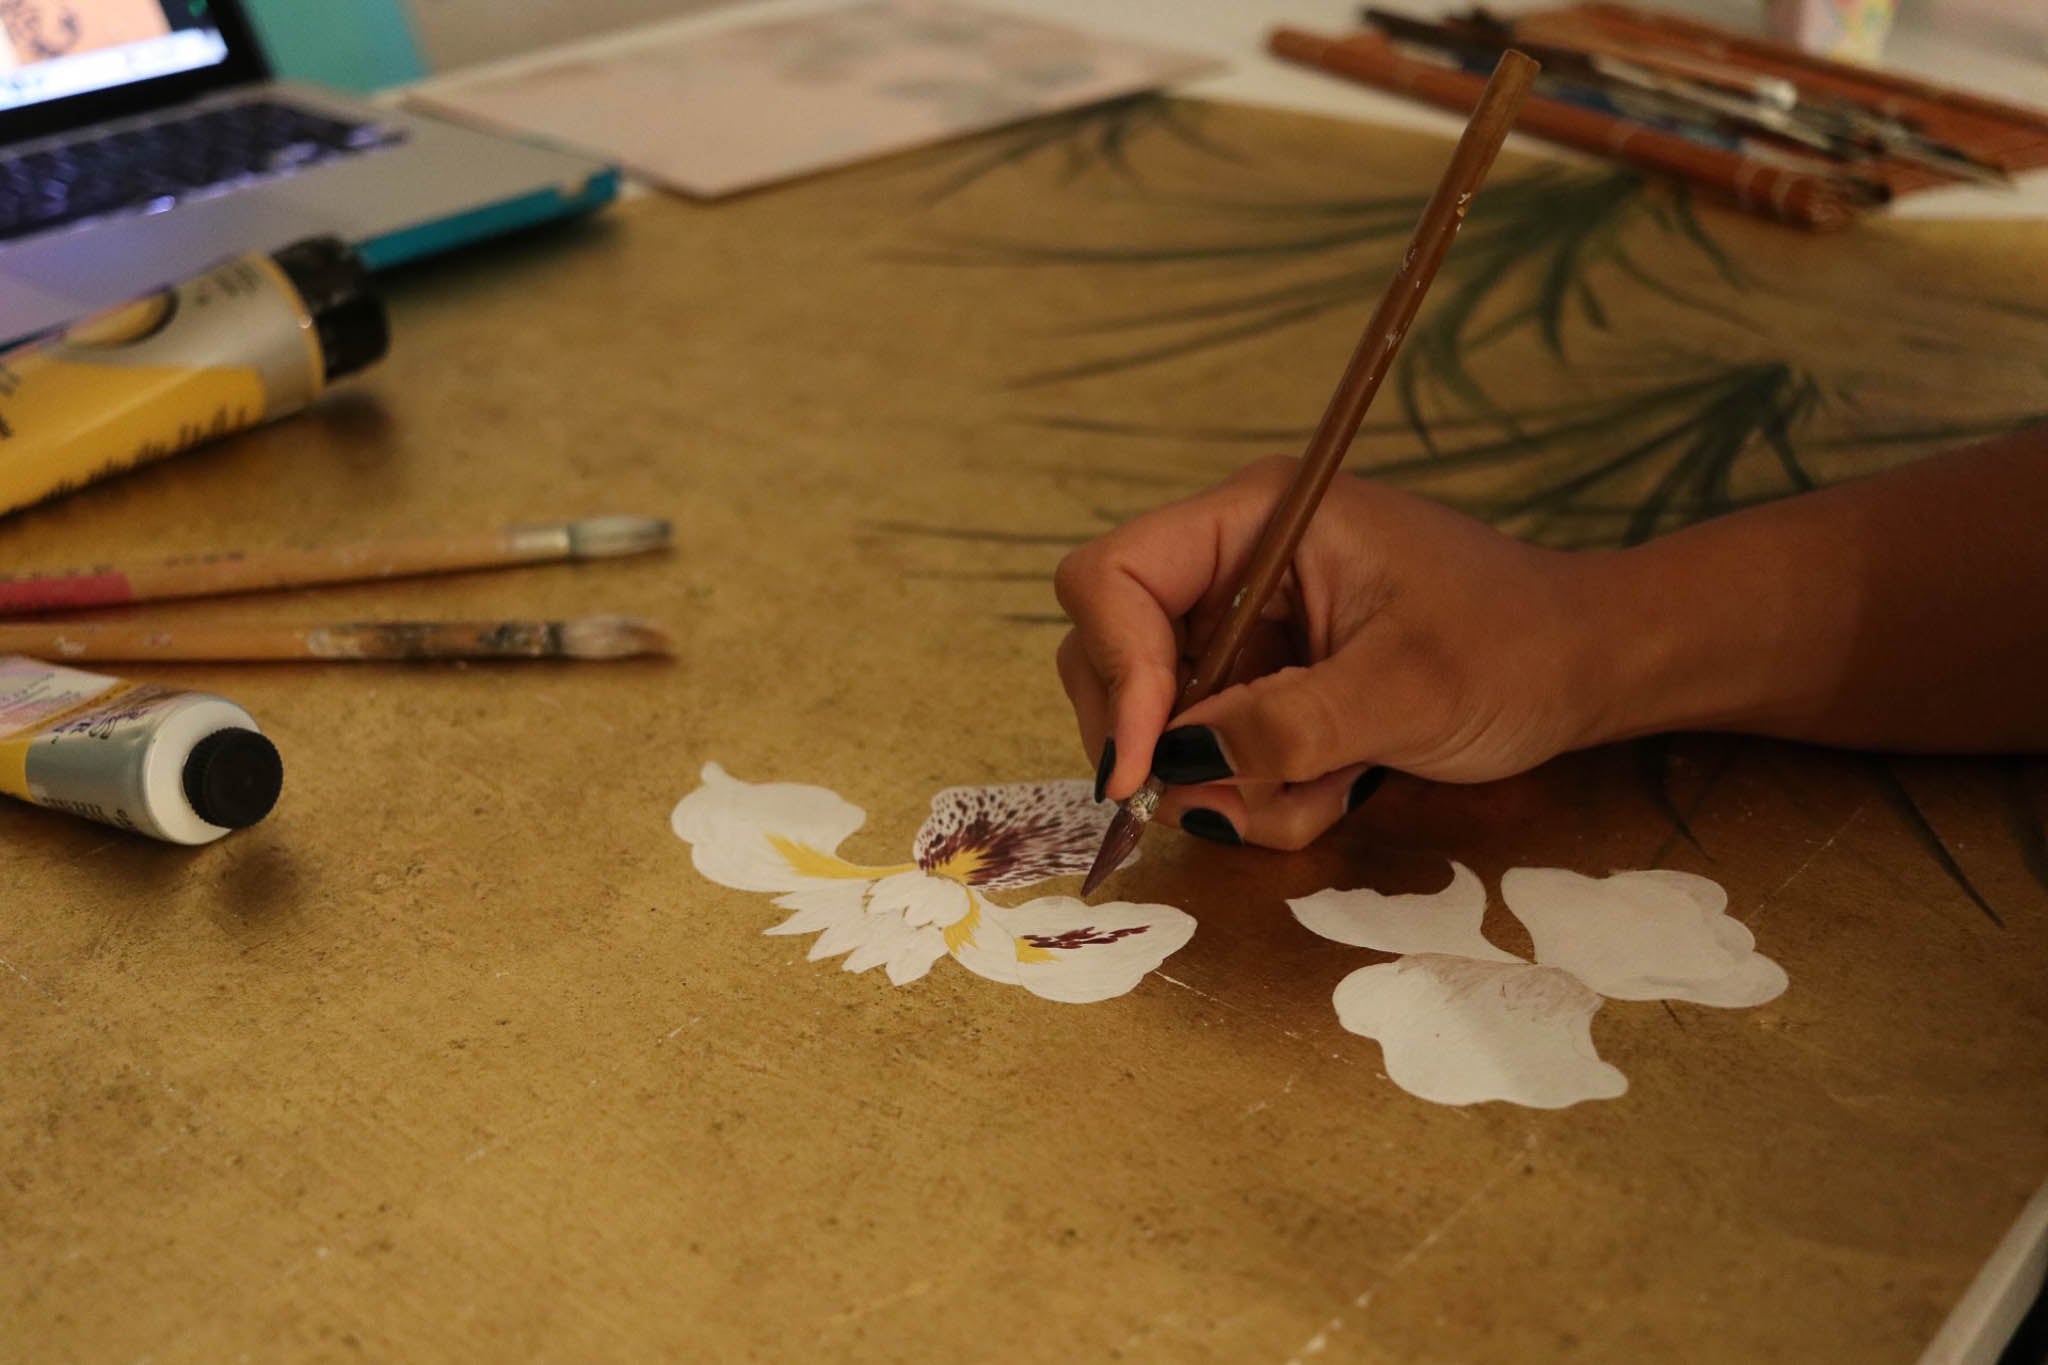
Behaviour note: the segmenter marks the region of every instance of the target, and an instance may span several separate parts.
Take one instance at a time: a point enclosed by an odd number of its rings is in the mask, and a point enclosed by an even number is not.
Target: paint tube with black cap
[[[63,332],[0,356],[0,516],[103,478],[298,410],[313,401],[331,381],[366,367],[384,355],[389,340],[384,310],[357,255],[337,238],[321,237],[223,262],[192,279],[86,320]]]
[[[272,810],[282,787],[282,766],[277,751],[244,709],[218,696],[130,682],[17,657],[0,657],[0,793],[173,843],[200,846],[260,821]]]

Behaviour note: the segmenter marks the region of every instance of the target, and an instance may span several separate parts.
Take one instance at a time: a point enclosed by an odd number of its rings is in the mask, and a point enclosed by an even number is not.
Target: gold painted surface
[[[153,668],[138,675],[221,691],[253,709],[286,755],[286,797],[268,823],[194,854],[19,806],[0,808],[0,1248],[0,1355],[37,1360],[409,1359],[1289,1360],[1910,1359],[2048,1168],[2048,923],[2040,766],[1867,758],[1710,736],[1585,754],[1486,788],[1400,780],[1306,855],[1223,850],[1159,831],[1120,894],[1180,904],[1200,920],[1194,941],[1127,998],[1065,1007],[941,964],[908,988],[803,960],[809,939],[761,936],[782,912],[697,877],[666,816],[711,758],[745,779],[823,783],[870,812],[846,858],[897,865],[941,786],[1087,773],[1051,664],[1049,572],[1065,541],[1210,480],[1312,422],[1371,295],[1285,328],[1135,368],[1029,386],[1026,375],[1131,348],[1103,320],[1375,269],[1372,250],[1093,266],[985,249],[1249,239],[1302,226],[1330,199],[1420,194],[1441,164],[1442,144],[1292,116],[1183,109],[1192,129],[1082,121],[1025,155],[1027,130],[704,209],[662,200],[400,277],[391,359],[308,414],[0,523],[7,567],[457,529],[615,510],[673,515],[673,556],[162,608],[163,618],[645,613],[675,628],[677,661],[600,666]],[[2039,237],[2030,227],[1884,227],[1822,241],[1701,209],[1699,223],[1750,282],[1738,290],[1654,196],[1615,230],[1710,313],[1599,266],[1600,317],[1565,315],[1566,366],[1528,326],[1467,356],[1503,406],[1600,402],[1708,359],[1820,376],[1792,431],[1824,478],[1935,447],[1897,434],[2048,410]],[[1328,885],[1436,886],[1453,856],[1495,885],[1509,866],[1676,867],[1716,877],[1792,988],[1758,1010],[1612,1002],[1593,1028],[1629,1093],[1559,1112],[1427,1105],[1382,1078],[1377,1046],[1336,1026],[1329,991],[1376,955],[1314,938],[1282,902]],[[1657,471],[1524,528],[1555,539],[1618,537]],[[1535,488],[1595,435],[1528,466],[1468,459],[1436,490],[1481,505],[1489,487]],[[1728,482],[1773,491],[1767,431]],[[1435,433],[1464,440],[1483,419],[1438,394]],[[1360,445],[1363,462],[1410,458],[1415,438],[1393,429]],[[1527,937],[1495,901],[1486,931],[1517,952]],[[1020,153],[949,194],[937,190],[999,150]],[[1971,903],[1931,840],[2003,922]]]

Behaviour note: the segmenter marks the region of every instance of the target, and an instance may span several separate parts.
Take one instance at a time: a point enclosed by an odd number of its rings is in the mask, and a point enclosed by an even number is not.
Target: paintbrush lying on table
[[[1424,210],[1408,249],[1358,343],[1292,480],[1259,536],[1230,607],[1183,686],[1175,711],[1176,716],[1221,689],[1249,632],[1285,574],[1317,508],[1339,468],[1416,312],[1539,70],[1538,62],[1513,49],[1500,57],[1442,177]],[[1083,883],[1082,896],[1090,896],[1135,850],[1165,790],[1154,776],[1122,804]]]
[[[523,526],[474,535],[281,551],[213,553],[136,566],[62,570],[0,576],[0,616],[382,580],[545,563],[619,557],[669,548],[673,535],[668,521],[642,516],[603,516],[565,523]]]
[[[460,621],[360,622],[307,626],[277,626],[258,624],[84,624],[64,622],[0,624],[0,655],[21,654],[65,662],[170,661],[261,662],[315,660],[329,661],[556,660],[612,660],[673,654],[671,637],[652,623],[620,616],[596,616],[560,621]]]

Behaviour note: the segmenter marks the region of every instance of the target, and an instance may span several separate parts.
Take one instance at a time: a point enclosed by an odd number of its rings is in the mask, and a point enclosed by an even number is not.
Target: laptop
[[[46,330],[192,275],[222,258],[322,234],[341,235],[377,270],[528,225],[597,208],[617,195],[617,169],[587,157],[395,109],[374,107],[318,87],[274,80],[239,0],[0,0],[0,344]]]

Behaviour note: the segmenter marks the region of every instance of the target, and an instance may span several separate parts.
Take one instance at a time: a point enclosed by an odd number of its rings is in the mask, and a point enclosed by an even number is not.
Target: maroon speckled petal
[[[974,886],[998,889],[1023,887],[1063,875],[1081,875],[1087,871],[1117,808],[1114,803],[1092,801],[1092,784],[1079,779],[979,787],[958,787],[942,790],[932,798],[932,813],[917,834],[913,856],[924,871],[942,874],[950,868]]]

